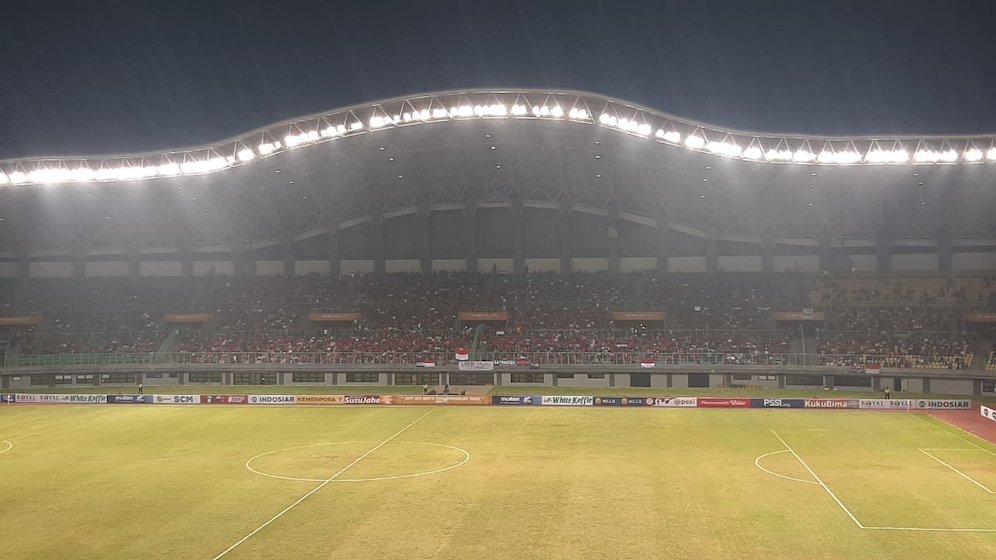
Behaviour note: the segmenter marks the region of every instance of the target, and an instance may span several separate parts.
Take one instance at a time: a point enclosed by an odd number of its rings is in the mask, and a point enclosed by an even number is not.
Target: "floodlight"
[[[742,154],[742,148],[732,143],[717,141],[712,141],[707,144],[708,150],[716,154],[731,157],[736,157]]]
[[[996,147],[992,148],[991,148],[987,151],[986,156],[987,160],[992,161],[996,161]]]
[[[238,151],[237,156],[240,161],[245,162],[250,161],[255,158],[255,153],[250,149],[247,148],[242,150]]]
[[[983,152],[979,149],[973,148],[964,152],[963,156],[966,161],[971,162],[977,162],[983,160]]]
[[[705,144],[705,140],[699,136],[695,135],[690,135],[684,141],[685,145],[691,148],[696,149],[702,148]]]
[[[792,161],[800,163],[805,163],[814,161],[816,158],[815,154],[807,150],[801,148],[792,154]]]
[[[793,158],[793,152],[789,150],[783,150],[771,149],[766,152],[765,156],[766,160],[771,161],[791,161]]]
[[[513,116],[522,116],[528,114],[528,109],[525,105],[516,104],[512,106],[511,112]]]
[[[757,160],[762,158],[763,154],[762,150],[756,146],[751,146],[743,151],[742,156],[748,159]]]
[[[671,130],[673,131],[668,131],[661,135],[665,141],[677,144],[681,141],[681,135],[679,132]]]

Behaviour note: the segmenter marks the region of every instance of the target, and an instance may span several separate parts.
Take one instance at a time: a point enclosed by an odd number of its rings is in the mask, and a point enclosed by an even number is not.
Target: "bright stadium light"
[[[971,162],[977,162],[982,160],[984,155],[982,151],[976,148],[972,148],[964,152],[963,156],[966,161]]]
[[[184,162],[180,166],[182,174],[199,174],[208,173],[226,167],[227,164],[223,158],[213,158],[205,160]]]
[[[571,108],[568,114],[569,118],[573,120],[587,120],[589,115],[587,110],[575,108]]]
[[[5,173],[1,172],[0,173],[0,185],[9,183],[9,179],[7,175]]]
[[[707,145],[707,149],[712,153],[728,157],[736,157],[740,156],[742,152],[742,148],[735,144],[721,141],[710,141]]]
[[[511,111],[512,116],[522,116],[527,114],[529,110],[526,106],[519,104],[513,104]]]
[[[817,161],[822,164],[853,164],[861,161],[861,156],[859,153],[852,151],[843,151],[839,152],[823,151],[817,156]]]
[[[763,154],[762,150],[756,146],[751,146],[744,150],[742,156],[745,158],[753,160],[758,160],[762,158]]]
[[[689,135],[684,142],[687,147],[694,149],[698,149],[702,148],[705,144],[705,140],[699,136],[695,135]]]
[[[445,109],[441,108],[437,108],[432,110],[432,119],[443,119],[448,118],[449,114]]]
[[[887,150],[878,149],[870,151],[866,157],[866,161],[872,163],[904,163],[909,161],[909,154],[906,149],[892,150]]]
[[[817,155],[805,149],[801,148],[792,154],[792,161],[799,163],[806,163],[814,161]]]
[[[246,148],[237,152],[237,156],[240,162],[247,162],[253,160],[255,157],[255,153],[250,149]]]
[[[767,151],[765,155],[765,159],[769,161],[792,161],[794,155],[792,151],[788,150],[782,150],[772,149]]]
[[[957,154],[954,150],[938,151],[927,149],[919,150],[914,154],[913,160],[917,163],[934,163],[941,162],[948,163],[957,161]]]
[[[992,161],[996,161],[996,147],[992,148],[990,148],[987,152],[986,156],[987,160]]]
[[[560,118],[562,117],[564,113],[562,108],[558,105],[554,105],[550,110],[551,117],[552,116],[556,118]]]
[[[665,141],[671,143],[676,144],[680,143],[681,139],[681,134],[678,132],[673,130],[669,131],[663,131],[663,129],[658,129],[657,136],[661,138]]]
[[[10,183],[14,184],[18,184],[22,183],[27,182],[28,179],[26,174],[20,171],[16,171],[9,174],[9,179]]]
[[[179,165],[175,163],[167,163],[157,167],[157,173],[161,176],[175,176],[181,174],[181,170]]]
[[[281,147],[281,142],[275,141],[271,143],[261,143],[258,148],[261,155],[264,156],[268,155],[274,152]]]
[[[358,121],[353,121],[355,122],[350,123],[348,128],[350,132],[353,132],[359,130],[363,130],[363,125],[362,123]]]

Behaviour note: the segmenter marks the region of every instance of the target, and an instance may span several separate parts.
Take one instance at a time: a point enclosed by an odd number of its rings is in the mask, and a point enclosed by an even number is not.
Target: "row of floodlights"
[[[0,184],[12,184],[139,180],[148,178],[206,174],[273,154],[285,147],[290,149],[364,131],[362,121],[354,120],[347,124],[329,125],[324,128],[286,135],[282,141],[276,140],[259,144],[256,150],[245,146],[231,156],[156,165],[110,167],[95,169],[83,165],[76,168],[55,167],[38,169],[28,172],[17,171],[6,174],[0,171]],[[651,124],[635,119],[622,118],[603,112],[597,119],[601,125],[645,137],[654,136],[663,142],[726,157],[757,161],[825,164],[954,163],[959,161],[959,154],[955,149],[942,150],[920,149],[911,155],[906,149],[873,149],[864,154],[851,150],[813,152],[805,148],[793,150],[779,148],[765,150],[754,144],[744,148],[729,140],[708,141],[696,132],[683,137],[677,130],[660,128],[654,133]],[[527,106],[520,104],[506,105],[498,103],[487,105],[464,105],[407,111],[392,115],[376,113],[368,122],[370,131],[392,126],[442,120],[505,117],[531,117],[592,122],[592,117],[586,109],[572,108],[565,112],[560,105]],[[967,162],[996,161],[996,146],[985,152],[977,148],[966,149],[960,156],[960,160]]]

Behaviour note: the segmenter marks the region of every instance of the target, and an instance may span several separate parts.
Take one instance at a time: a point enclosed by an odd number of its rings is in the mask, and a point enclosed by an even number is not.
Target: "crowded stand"
[[[970,305],[983,306],[987,304],[992,294],[993,279],[988,277],[963,279],[943,278],[888,279],[858,278],[819,279],[812,282],[810,294],[813,305],[868,303],[874,304],[897,303],[947,305]]]
[[[809,281],[795,274],[720,273],[716,274],[495,274],[439,273],[430,275],[407,274],[283,277],[208,277],[191,280],[171,279],[57,281],[33,283],[24,310],[46,317],[34,331],[19,333],[20,355],[167,352],[186,354],[194,362],[268,361],[293,364],[305,359],[294,354],[359,355],[373,363],[411,363],[421,354],[436,356],[452,355],[454,349],[474,346],[479,355],[532,356],[535,362],[552,361],[551,354],[576,353],[596,357],[592,363],[617,363],[649,356],[722,354],[729,363],[771,363],[771,356],[802,352],[805,345],[793,345],[803,334],[800,325],[773,320],[773,311],[797,311],[814,305],[810,296],[833,300],[820,327],[814,352],[832,363],[836,355],[851,356],[841,361],[879,360],[886,367],[970,367],[977,335],[959,330],[961,308],[938,303],[988,299],[989,279],[922,279],[908,280],[824,279]],[[459,311],[485,309],[506,311],[508,319],[475,333],[475,325],[456,321]],[[613,311],[650,310],[667,314],[658,322],[613,322]],[[311,321],[311,313],[355,313],[358,319],[334,325]],[[193,324],[166,323],[166,313],[203,313],[206,320]]]

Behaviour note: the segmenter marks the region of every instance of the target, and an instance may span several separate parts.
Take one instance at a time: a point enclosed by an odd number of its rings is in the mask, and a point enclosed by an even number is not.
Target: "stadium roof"
[[[158,244],[199,244],[298,236],[355,220],[404,212],[460,208],[467,204],[544,204],[618,212],[620,217],[754,241],[761,236],[811,238],[927,238],[935,236],[990,240],[996,236],[996,136],[820,137],[727,130],[589,93],[533,90],[472,90],[434,93],[379,101],[285,121],[213,144],[153,153],[19,159],[0,162],[0,244],[63,247],[83,240],[87,247]]]

